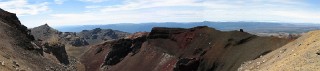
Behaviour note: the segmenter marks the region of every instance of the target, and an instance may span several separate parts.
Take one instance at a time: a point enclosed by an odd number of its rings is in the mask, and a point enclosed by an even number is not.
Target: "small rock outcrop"
[[[198,69],[200,62],[200,60],[199,59],[191,58],[193,59],[183,58],[181,60],[180,58],[176,64],[175,69],[174,67],[174,71],[196,71]]]
[[[54,55],[58,60],[60,63],[67,65],[69,64],[68,57],[67,53],[65,49],[65,45],[60,43],[44,43],[43,46],[43,51],[46,53]]]
[[[111,50],[106,57],[105,62],[103,65],[114,65],[121,61],[121,60],[129,54],[132,50],[131,48],[130,48],[132,44],[132,40],[128,39],[121,39],[115,42],[113,43],[115,44],[111,44],[112,46],[111,45]]]

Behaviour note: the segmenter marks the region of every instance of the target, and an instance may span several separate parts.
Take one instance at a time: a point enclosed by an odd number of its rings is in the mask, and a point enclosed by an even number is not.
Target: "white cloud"
[[[126,0],[123,4],[110,6],[98,6],[96,5],[86,6],[87,11],[86,11],[82,13],[60,14],[53,14],[49,15],[52,17],[48,20],[49,25],[51,22],[53,26],[66,25],[75,25],[96,24],[100,24],[121,23],[134,23],[155,22],[186,22],[203,21],[202,16],[202,10],[197,9],[202,7],[202,3],[197,0]],[[193,8],[196,7],[198,8]]]
[[[96,3],[108,1],[109,0],[80,0],[78,1],[89,2]]]
[[[29,1],[25,0],[9,0],[7,1],[1,1],[0,4],[0,8],[4,9],[11,12],[15,13],[20,16],[23,15],[34,15],[44,11],[47,11],[48,9],[48,5],[47,7],[48,3],[46,2],[39,3],[35,4],[31,4],[27,2]]]
[[[284,17],[286,21],[299,22],[303,22],[301,23],[306,22],[320,23],[320,14],[319,12],[315,12],[301,11],[274,11],[272,14],[282,17]]]
[[[67,25],[77,25],[96,24],[105,24],[124,23],[135,23],[154,22],[173,22],[171,21],[180,22],[187,22],[202,21],[201,17],[202,17],[200,12],[188,11],[179,12],[168,10],[160,10],[155,12],[141,11],[125,11],[121,12],[117,11],[115,12],[95,13],[89,13],[69,14],[51,14],[52,18],[48,19],[48,23],[54,25],[52,26]]]
[[[212,0],[204,3],[205,8],[204,15],[206,20],[213,21],[251,21],[272,22],[283,22],[304,23],[320,23],[320,21],[319,21],[315,19],[320,19],[320,11],[314,11],[307,9],[311,6],[309,4],[304,2],[301,0],[235,0],[231,1],[227,0]]]
[[[308,23],[320,23],[320,10],[307,10],[310,4],[306,3],[302,0],[123,0],[123,3],[119,3],[114,5],[96,5],[92,4],[85,7],[83,12],[75,13],[60,13],[50,14],[47,18],[46,22],[53,26],[70,25],[77,25],[98,24],[121,23],[131,23],[154,22],[184,22],[207,21],[249,21],[272,22],[285,22]],[[23,2],[16,7],[21,7],[24,10],[26,5],[34,6],[37,9],[28,9],[30,7],[26,7],[29,11],[36,11],[32,14],[36,14],[46,9],[46,3],[43,3],[44,8],[40,5],[30,4],[22,1],[26,1],[27,0],[18,0]],[[78,1],[94,3],[109,1],[110,0],[76,0]],[[57,4],[63,4],[64,0],[55,0]],[[0,3],[0,7],[10,3]],[[22,14],[27,14],[23,11],[18,11]],[[30,15],[30,12],[26,13]]]
[[[66,1],[68,0],[54,0],[55,4],[62,4]]]
[[[89,6],[85,6],[85,8],[91,9],[98,8],[102,8],[102,6],[95,5],[91,5]]]
[[[123,5],[108,6],[105,8],[101,10],[104,11],[112,11],[129,10],[144,9],[149,8],[162,7],[183,6],[200,6],[198,7],[202,6],[202,3],[199,2],[199,0],[126,0]]]

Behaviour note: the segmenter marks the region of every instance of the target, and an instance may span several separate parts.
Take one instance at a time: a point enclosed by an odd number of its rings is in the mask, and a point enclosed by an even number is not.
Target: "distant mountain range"
[[[92,25],[72,26],[56,27],[54,27],[60,31],[67,32],[79,32],[83,30],[90,30],[95,28],[110,29],[118,30],[126,32],[134,33],[135,32],[150,32],[150,30],[154,27],[162,27],[181,28],[191,28],[197,26],[207,26],[218,29],[218,30],[227,31],[243,29],[248,32],[253,33],[275,33],[279,32],[294,33],[300,33],[307,32],[311,30],[315,30],[320,29],[320,25],[316,24],[300,24],[280,23],[260,22],[215,22],[205,21],[203,22],[196,22],[182,23],[174,22],[154,23],[145,23],[135,24],[129,23],[117,24],[97,25]]]

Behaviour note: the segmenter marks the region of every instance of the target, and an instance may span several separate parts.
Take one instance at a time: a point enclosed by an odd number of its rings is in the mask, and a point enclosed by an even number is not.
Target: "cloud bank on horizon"
[[[4,9],[8,11],[16,13],[20,19],[22,23],[29,27],[33,27],[41,25],[47,23],[52,26],[80,25],[108,24],[119,23],[134,23],[157,22],[186,22],[209,21],[243,21],[266,22],[277,22],[300,23],[320,23],[320,0],[0,0],[0,8]]]

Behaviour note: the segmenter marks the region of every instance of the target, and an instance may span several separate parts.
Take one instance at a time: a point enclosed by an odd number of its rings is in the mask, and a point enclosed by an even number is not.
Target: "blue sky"
[[[219,21],[223,22],[230,21],[238,21],[271,22],[301,23],[320,23],[320,0],[0,0],[0,8],[4,9],[8,11],[16,13],[20,19],[23,24],[30,28],[38,26],[47,23],[51,26],[57,27],[58,26],[81,25],[109,24],[120,23],[135,23],[158,22],[189,22],[212,21]]]

